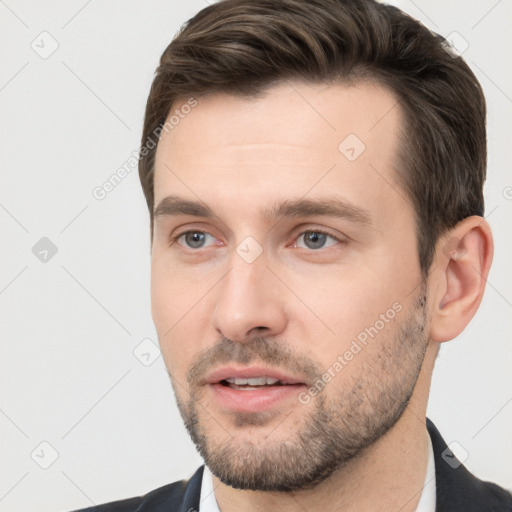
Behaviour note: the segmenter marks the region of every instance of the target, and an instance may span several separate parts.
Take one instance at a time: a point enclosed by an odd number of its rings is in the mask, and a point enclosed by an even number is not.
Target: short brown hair
[[[465,62],[447,49],[444,39],[395,7],[368,0],[223,0],[202,10],[184,25],[162,55],[147,102],[141,147],[146,148],[139,161],[139,175],[150,213],[152,235],[153,229],[155,144],[147,151],[152,134],[160,134],[172,106],[179,99],[219,92],[252,97],[261,93],[273,84],[287,80],[302,80],[310,82],[349,83],[367,79],[375,80],[393,92],[399,101],[405,118],[399,155],[399,180],[415,209],[420,266],[425,276],[429,271],[439,237],[461,220],[472,215],[484,216],[483,188],[486,172],[486,105],[481,86]]]

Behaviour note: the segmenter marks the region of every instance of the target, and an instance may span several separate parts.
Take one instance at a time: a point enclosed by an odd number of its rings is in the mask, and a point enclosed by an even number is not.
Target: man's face
[[[383,88],[370,84],[322,86],[294,83],[275,86],[256,100],[218,94],[203,97],[169,133],[163,133],[158,147],[155,171],[155,214],[152,253],[152,308],[162,352],[188,430],[213,473],[231,486],[259,490],[287,491],[314,485],[381,437],[401,417],[413,392],[427,345],[425,330],[425,296],[418,259],[413,208],[397,183],[395,166],[401,116],[395,97]]]

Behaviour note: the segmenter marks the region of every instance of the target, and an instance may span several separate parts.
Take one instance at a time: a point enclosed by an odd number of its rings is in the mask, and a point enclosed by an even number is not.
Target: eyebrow
[[[170,216],[187,215],[200,217],[213,218],[217,216],[212,211],[205,203],[182,199],[176,196],[168,196],[160,201],[153,214],[155,218],[163,216]]]
[[[290,200],[286,200],[275,205],[265,212],[266,217],[273,220],[283,217],[294,217],[325,216],[342,218],[352,222],[369,225],[372,224],[371,217],[367,211],[348,202],[337,198],[326,198],[311,200],[306,199]]]
[[[313,199],[308,199],[286,200],[277,203],[264,211],[264,217],[271,221],[286,217],[294,217],[325,216],[342,218],[355,223],[366,225],[372,225],[371,217],[367,211],[348,202],[337,198]],[[217,216],[205,203],[183,199],[176,196],[168,196],[162,199],[154,211],[154,217],[187,215],[208,218],[216,218]]]

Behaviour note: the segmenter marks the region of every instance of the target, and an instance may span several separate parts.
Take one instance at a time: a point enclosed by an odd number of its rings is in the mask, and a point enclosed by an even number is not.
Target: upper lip
[[[305,384],[304,380],[299,377],[295,377],[276,369],[252,366],[243,368],[243,367],[226,366],[217,369],[211,372],[206,376],[205,381],[206,384],[215,384],[229,378],[246,378],[267,377],[279,380],[280,381],[285,384]]]

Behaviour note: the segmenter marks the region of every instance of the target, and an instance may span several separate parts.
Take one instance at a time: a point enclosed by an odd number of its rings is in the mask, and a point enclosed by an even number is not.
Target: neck
[[[392,510],[403,512],[414,512],[420,499],[424,484],[428,462],[429,436],[426,426],[426,407],[431,374],[430,362],[435,358],[435,347],[430,346],[413,395],[404,413],[395,425],[376,442],[344,465],[329,477],[314,488],[287,493],[275,493],[239,490],[229,487],[213,476],[216,500],[222,512],[255,512],[273,510],[290,512],[303,509],[312,512],[325,512],[331,510],[342,510],[346,512],[376,512]]]

